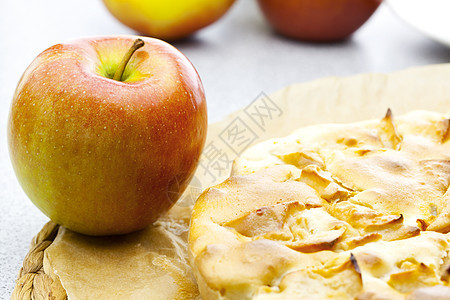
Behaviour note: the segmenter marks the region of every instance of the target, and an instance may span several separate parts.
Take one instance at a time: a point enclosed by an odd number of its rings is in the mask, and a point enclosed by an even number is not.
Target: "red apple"
[[[201,29],[215,22],[225,14],[236,0],[163,0],[102,0],[106,7],[113,16],[122,23],[142,34],[149,36],[167,40],[174,40],[184,38]]]
[[[264,15],[275,30],[284,35],[291,38],[317,42],[328,42],[341,40],[347,38],[361,26],[365,23],[378,7],[383,0],[277,0],[258,0],[259,5]]]
[[[44,51],[31,63],[18,84],[12,103],[8,126],[8,141],[11,160],[18,179],[29,198],[53,221],[75,231],[90,235],[104,235],[123,234],[144,228],[170,209],[187,185],[194,172],[205,141],[207,126],[207,114],[204,91],[200,78],[192,64],[177,49],[162,41],[150,38],[141,38],[145,45],[132,43],[137,37],[129,36],[78,39],[69,43],[56,45]]]

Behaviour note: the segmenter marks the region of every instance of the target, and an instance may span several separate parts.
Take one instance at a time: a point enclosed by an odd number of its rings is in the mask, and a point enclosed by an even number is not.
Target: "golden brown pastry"
[[[234,163],[231,177],[224,182],[205,191],[194,206],[189,235],[189,247],[190,257],[201,295],[206,299],[450,299],[449,268],[450,234],[450,136],[449,115],[422,111],[413,112],[394,119],[390,109],[384,118],[351,124],[331,124],[310,126],[298,130],[288,137],[270,140],[249,148]]]

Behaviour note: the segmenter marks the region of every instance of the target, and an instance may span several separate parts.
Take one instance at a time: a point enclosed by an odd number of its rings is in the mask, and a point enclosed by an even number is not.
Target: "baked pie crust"
[[[450,299],[450,234],[450,126],[449,115],[423,111],[418,111],[394,118],[389,109],[385,118],[349,124],[328,124],[305,127],[284,138],[272,139],[249,148],[234,163],[231,176],[224,182],[205,191],[195,204],[191,220],[189,236],[189,254],[202,297],[208,299]]]

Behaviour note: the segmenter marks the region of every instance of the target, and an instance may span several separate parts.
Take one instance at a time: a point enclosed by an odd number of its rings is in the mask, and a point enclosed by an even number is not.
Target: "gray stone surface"
[[[384,4],[375,14],[352,38],[343,43],[333,44],[311,44],[292,41],[275,35],[265,22],[254,0],[240,0],[223,19],[197,34],[194,38],[174,44],[193,62],[202,78],[206,89],[210,121],[216,121],[232,111],[249,103],[262,92],[270,93],[292,83],[308,81],[323,77],[349,75],[368,72],[388,72],[421,65],[450,62],[450,49],[427,38],[403,23]],[[13,288],[16,275],[27,252],[31,238],[38,232],[47,219],[27,198],[18,184],[9,161],[6,139],[6,125],[9,108],[16,84],[25,69],[35,56],[51,45],[81,36],[117,34],[133,34],[131,30],[120,24],[106,11],[100,0],[59,1],[55,0],[25,0],[5,1],[1,0],[0,6],[0,184],[0,299],[9,299]]]

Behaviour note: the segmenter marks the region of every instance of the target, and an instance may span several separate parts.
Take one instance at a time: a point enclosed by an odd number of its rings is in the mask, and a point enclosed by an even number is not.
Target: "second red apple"
[[[258,0],[259,5],[266,18],[276,31],[288,37],[302,40],[318,42],[326,42],[342,40],[348,37],[364,24],[380,5],[383,0],[285,0],[281,1],[277,0]]]

